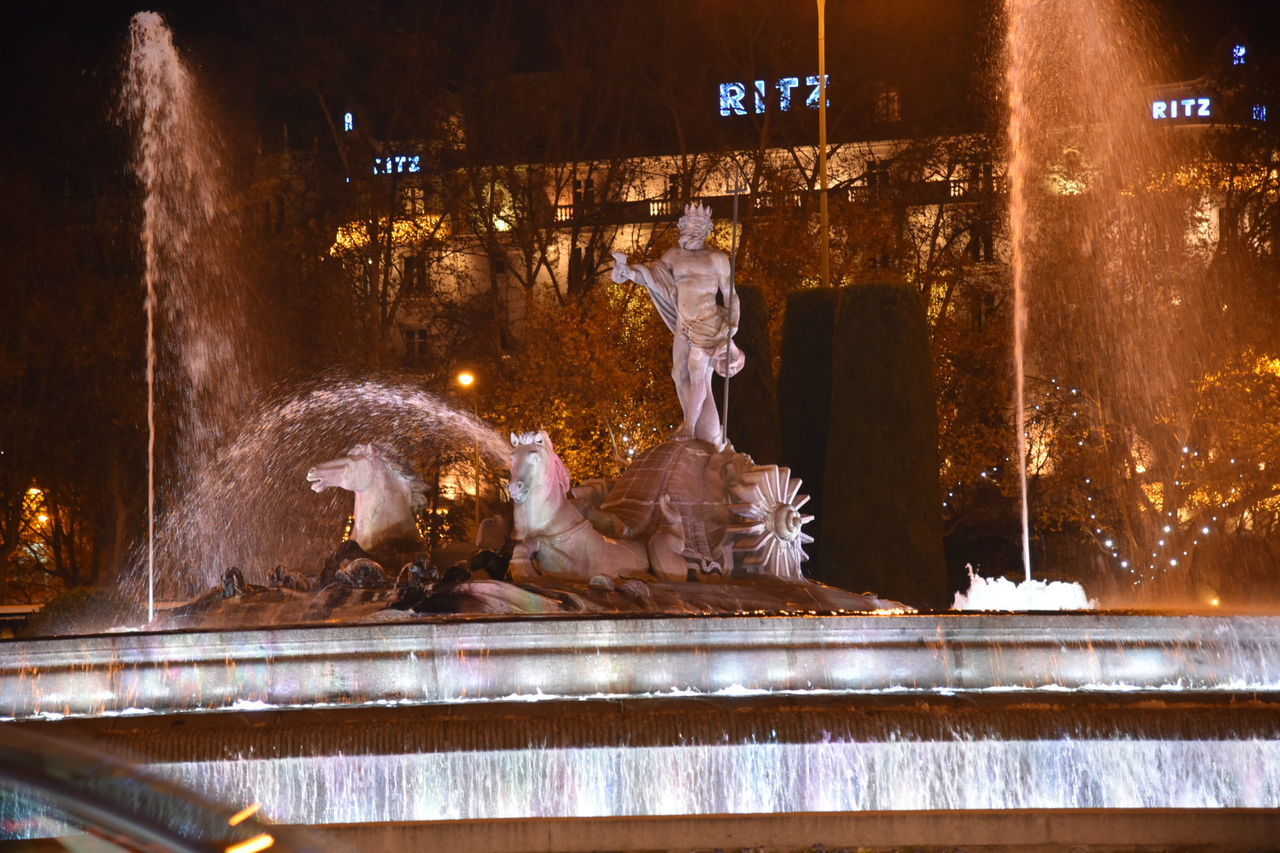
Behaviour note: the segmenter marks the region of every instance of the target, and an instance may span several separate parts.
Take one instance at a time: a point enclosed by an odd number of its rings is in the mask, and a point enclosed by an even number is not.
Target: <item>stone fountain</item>
[[[715,253],[703,248],[707,216],[690,207],[679,251],[646,268],[618,259],[615,276],[645,285],[673,333],[673,356],[685,422],[671,439],[651,449],[618,481],[573,483],[544,431],[513,436],[506,449],[472,421],[406,389],[362,384],[316,389],[278,407],[267,425],[300,439],[305,414],[336,400],[363,399],[390,424],[409,429],[407,411],[477,440],[490,456],[509,455],[514,510],[506,558],[450,577],[415,576],[414,477],[374,435],[291,481],[308,498],[304,484],[356,495],[351,542],[322,575],[255,590],[231,578],[157,630],[0,642],[0,714],[8,725],[49,729],[130,747],[155,771],[217,795],[259,802],[277,822],[320,826],[336,839],[373,850],[430,842],[468,850],[635,850],[955,847],[994,849],[1251,849],[1280,838],[1280,619],[1124,614],[925,614],[807,581],[799,571],[807,538],[800,485],[785,468],[758,465],[728,444],[705,380],[735,370],[733,290]]]

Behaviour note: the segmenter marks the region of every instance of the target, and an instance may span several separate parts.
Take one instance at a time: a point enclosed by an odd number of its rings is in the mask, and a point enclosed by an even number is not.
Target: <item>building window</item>
[[[575,246],[572,250],[569,261],[569,278],[570,286],[573,290],[585,285],[595,272],[595,254],[592,249]]]
[[[982,293],[975,299],[974,314],[974,320],[977,331],[984,332],[994,319],[996,312],[996,300],[994,295],[989,293]]]
[[[590,206],[594,205],[595,201],[594,195],[595,189],[593,177],[588,177],[574,180],[573,200],[575,205]]]
[[[407,365],[413,366],[425,364],[430,357],[429,334],[426,328],[404,328],[402,332],[405,345],[405,361]]]
[[[989,161],[969,164],[969,191],[974,193],[987,194],[995,191],[994,166]]]
[[[409,215],[422,215],[426,213],[425,204],[425,190],[420,186],[402,185],[398,190],[402,212]]]
[[[681,174],[675,173],[671,173],[666,176],[666,182],[665,197],[668,199],[678,200],[683,198],[683,183]]]
[[[1232,64],[1238,66],[1247,64],[1247,47],[1242,44],[1235,44],[1232,49]]]
[[[421,257],[405,255],[402,260],[402,276],[401,280],[402,294],[411,297],[420,295],[424,289],[424,271]]]
[[[498,251],[490,254],[489,258],[490,268],[493,275],[498,276],[502,276],[508,274],[508,266],[506,254]]]
[[[877,197],[889,189],[890,177],[890,161],[869,159],[866,164],[866,171],[864,175],[864,183],[869,194],[873,197]]]
[[[971,225],[968,246],[968,251],[971,261],[989,263],[994,262],[994,239],[992,223],[988,220],[979,220]]]
[[[877,90],[875,102],[875,121],[883,123],[901,122],[901,102],[899,90],[882,85]]]
[[[345,112],[343,119],[343,126],[344,132],[350,132],[354,130],[354,117],[352,112]]]
[[[1266,105],[1254,105],[1252,108],[1252,118],[1257,121],[1268,121],[1268,111]]]

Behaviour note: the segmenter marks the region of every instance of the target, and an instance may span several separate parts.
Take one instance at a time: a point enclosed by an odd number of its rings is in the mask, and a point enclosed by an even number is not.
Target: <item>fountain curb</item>
[[[204,632],[113,634],[0,643],[0,718],[19,719],[383,705],[424,705],[480,702],[790,694],[1109,691],[1272,693],[1280,691],[1280,617],[1156,616],[1094,613],[1089,614],[856,616],[482,620],[394,623]]]

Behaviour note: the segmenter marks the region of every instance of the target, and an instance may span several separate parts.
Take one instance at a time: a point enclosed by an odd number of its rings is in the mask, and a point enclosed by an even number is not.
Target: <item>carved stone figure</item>
[[[306,477],[315,492],[334,487],[351,491],[355,495],[354,522],[350,538],[375,559],[386,559],[388,555],[421,550],[422,544],[417,528],[414,511],[424,500],[425,488],[421,480],[399,457],[391,448],[376,444],[361,444],[353,447],[346,456],[325,462],[310,469]],[[399,564],[400,560],[392,560],[391,565]]]
[[[642,575],[650,571],[671,580],[684,580],[687,574],[679,528],[669,523],[651,542],[613,539],[598,532],[569,500],[570,478],[563,461],[555,453],[550,439],[544,431],[510,436],[514,449],[511,457],[509,491],[513,502],[516,545],[508,568],[510,579],[516,582],[530,582],[541,576],[575,578],[585,580],[601,575],[613,577]],[[666,513],[674,512],[668,504]]]
[[[614,282],[634,281],[645,286],[664,321],[673,334],[672,373],[684,418],[674,437],[678,440],[700,439],[720,449],[725,443],[712,391],[711,374],[713,369],[722,376],[733,376],[743,367],[744,355],[731,341],[739,323],[739,307],[731,294],[731,270],[728,257],[722,252],[704,247],[713,227],[710,208],[697,204],[689,204],[678,223],[680,235],[679,247],[668,250],[661,259],[650,265],[628,265],[626,253],[614,252],[615,265],[612,274]]]
[[[719,451],[703,441],[668,441],[642,452],[612,486],[602,481],[588,481],[601,493],[594,496],[576,494],[580,505],[596,527],[619,536],[642,539],[664,535],[666,530],[679,529],[685,561],[702,575],[737,576],[770,576],[791,582],[804,583],[800,565],[805,558],[804,546],[814,540],[801,528],[813,518],[800,512],[809,497],[800,493],[801,480],[791,477],[789,469],[771,465],[757,465],[748,455],[726,448]]]

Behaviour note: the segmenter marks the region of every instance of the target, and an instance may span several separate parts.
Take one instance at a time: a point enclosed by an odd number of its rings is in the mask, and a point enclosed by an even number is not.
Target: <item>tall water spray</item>
[[[157,513],[189,491],[196,472],[208,465],[225,433],[252,401],[263,358],[248,327],[258,308],[236,263],[238,221],[223,180],[222,144],[162,17],[155,12],[140,12],[132,18],[122,98],[124,111],[134,130],[136,142],[134,167],[144,193],[141,242],[144,252],[147,326],[148,444],[148,599],[154,601]]]
[[[1150,122],[1148,87],[1169,79],[1151,46],[1166,42],[1134,0],[1006,0],[1006,89],[1008,100],[1008,182],[1014,313],[1015,410],[1024,572],[1031,577],[1028,469],[1051,475],[1054,458],[1072,464],[1091,453],[1090,472],[1076,487],[1087,493],[1083,522],[1113,556],[1115,570],[1130,569],[1156,545],[1149,532],[1177,521],[1167,501],[1135,488],[1154,434],[1167,435],[1169,447],[1184,444],[1192,414],[1176,403],[1177,391],[1198,376],[1197,345],[1207,333],[1206,319],[1189,309],[1203,268],[1189,242],[1189,209],[1195,206],[1173,178],[1186,156],[1187,135]]]
[[[1024,287],[1026,242],[1026,199],[1028,171],[1026,81],[1031,65],[1027,20],[1027,4],[1021,0],[1006,0],[1006,84],[1009,109],[1008,128],[1008,185],[1013,303],[1016,444],[1019,481],[1020,530],[1025,581],[1030,583],[1032,575],[1030,545],[1029,507],[1027,474],[1027,441],[1025,415],[1025,352],[1026,306]]]
[[[246,269],[254,255],[245,247],[233,193],[229,189],[221,136],[160,15],[146,11],[133,17],[123,101],[126,115],[137,131],[136,171],[144,192],[142,239],[145,258],[149,455],[148,601],[153,603],[157,570],[170,595],[186,595],[213,584],[224,569],[234,564],[254,571],[280,563],[315,569],[337,542],[349,498],[338,494],[316,497],[302,479],[309,466],[344,452],[353,444],[375,441],[391,443],[411,457],[440,457],[447,446],[475,448],[499,465],[510,448],[487,426],[407,382],[323,378],[276,395],[263,394],[268,375],[265,342],[278,342],[280,333],[266,330],[268,312]]]

